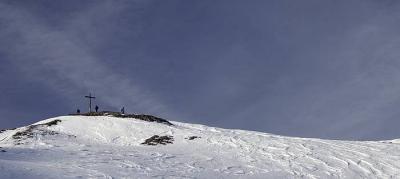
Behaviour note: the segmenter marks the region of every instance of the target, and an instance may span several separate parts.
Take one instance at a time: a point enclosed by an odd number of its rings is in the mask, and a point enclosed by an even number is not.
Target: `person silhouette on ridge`
[[[95,107],[95,111],[98,112],[99,107],[96,105]]]

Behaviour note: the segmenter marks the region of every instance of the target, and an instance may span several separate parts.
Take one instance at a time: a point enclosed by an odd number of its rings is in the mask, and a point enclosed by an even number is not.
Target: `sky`
[[[170,120],[227,128],[258,131],[288,136],[349,140],[382,140],[400,138],[400,17],[400,2],[393,0],[310,0],[299,1],[287,0],[254,1],[234,0],[202,0],[197,1],[175,0],[104,0],[70,1],[58,0],[1,0],[0,8],[0,129],[27,125],[47,118],[74,113],[78,108],[83,112],[88,110],[88,103],[84,96],[91,93],[96,96],[95,103],[100,109],[117,111],[124,106],[127,113],[142,113],[155,115]]]

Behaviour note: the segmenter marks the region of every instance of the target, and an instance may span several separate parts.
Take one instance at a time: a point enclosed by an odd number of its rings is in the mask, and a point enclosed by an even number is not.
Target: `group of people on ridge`
[[[120,111],[121,111],[121,114],[125,114],[125,109],[123,106]],[[96,105],[95,108],[95,112],[98,112],[99,108],[100,107]],[[80,114],[80,109],[77,109],[77,114]]]

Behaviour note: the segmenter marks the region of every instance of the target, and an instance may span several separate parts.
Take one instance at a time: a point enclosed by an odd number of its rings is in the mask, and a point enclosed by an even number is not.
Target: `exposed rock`
[[[60,122],[62,121],[58,119],[45,123],[41,124],[38,125],[42,125],[51,126],[56,125]]]
[[[142,114],[140,115],[123,115],[124,118],[134,118],[150,122],[154,122],[161,123],[172,126],[173,124],[166,120],[161,118],[149,115],[146,115]]]
[[[190,140],[193,140],[198,138],[202,138],[198,136],[191,136],[184,139]]]
[[[41,127],[57,125],[57,124],[62,121],[57,119],[46,123],[34,125],[27,126],[27,129],[22,131],[16,132],[13,136],[12,134],[12,138],[16,140],[16,144],[18,145],[23,143],[21,142],[23,139],[32,138],[36,135],[55,135],[59,134],[58,132],[46,130],[47,129],[42,129]]]
[[[147,145],[156,145],[160,144],[164,145],[168,144],[172,144],[173,140],[174,142],[173,136],[161,136],[155,135],[151,137],[145,140],[146,141],[140,144]]]

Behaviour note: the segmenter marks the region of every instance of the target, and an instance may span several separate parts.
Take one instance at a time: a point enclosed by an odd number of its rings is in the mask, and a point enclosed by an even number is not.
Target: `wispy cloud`
[[[118,108],[124,105],[129,106],[141,112],[160,113],[166,112],[166,107],[156,98],[142,87],[135,84],[129,77],[118,74],[115,70],[110,68],[100,60],[98,56],[92,52],[90,48],[77,39],[76,32],[74,32],[74,28],[85,23],[90,23],[92,17],[97,14],[103,14],[103,16],[112,15],[119,12],[124,8],[123,4],[115,3],[111,4],[107,0],[106,2],[97,4],[86,11],[75,14],[66,26],[62,29],[54,28],[42,21],[33,14],[19,8],[0,3],[0,18],[1,26],[0,33],[2,38],[7,40],[7,45],[2,42],[1,52],[8,56],[21,71],[31,79],[46,84],[66,97],[71,98],[76,95],[81,96],[83,91],[94,92],[101,97],[100,100],[110,106]],[[92,29],[99,27],[87,27]]]

